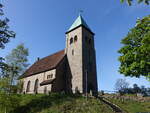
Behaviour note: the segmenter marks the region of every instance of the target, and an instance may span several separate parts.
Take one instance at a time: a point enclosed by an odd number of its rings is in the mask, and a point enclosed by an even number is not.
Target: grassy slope
[[[86,98],[80,97],[75,97],[64,95],[56,94],[52,94],[48,96],[46,95],[20,95],[21,100],[20,105],[19,107],[15,109],[12,113],[113,113],[111,109],[106,105],[100,102],[99,100],[95,99],[90,99],[86,100]]]
[[[112,99],[108,99],[113,103],[114,103],[119,106],[125,111],[129,113],[146,112],[150,112],[150,102],[139,102],[131,100],[125,100],[123,101],[118,99],[110,98]]]

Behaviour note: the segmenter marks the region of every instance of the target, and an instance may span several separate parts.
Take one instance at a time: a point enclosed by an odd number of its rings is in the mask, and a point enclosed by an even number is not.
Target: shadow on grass
[[[21,106],[21,105],[15,109],[11,112],[9,113],[36,113],[41,111],[46,108],[50,108],[53,104],[56,105],[58,105],[64,102],[65,101],[70,100],[74,98],[75,98],[75,97],[71,95],[57,94],[53,94],[49,95],[45,95],[34,97],[34,95],[31,95],[31,98],[30,95],[28,95],[31,100],[30,102],[26,104]],[[24,96],[26,96],[25,94]],[[32,98],[33,97],[35,98]]]

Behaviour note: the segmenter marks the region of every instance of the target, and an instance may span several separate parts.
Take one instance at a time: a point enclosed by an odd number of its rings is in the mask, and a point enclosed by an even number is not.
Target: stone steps
[[[114,112],[117,113],[125,113],[120,107],[112,103],[105,98],[103,97],[97,97],[99,100],[111,107]]]

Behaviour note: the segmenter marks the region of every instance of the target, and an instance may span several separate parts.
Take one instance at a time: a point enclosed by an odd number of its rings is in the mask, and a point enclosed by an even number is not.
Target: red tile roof
[[[50,70],[56,68],[56,67],[63,58],[64,58],[65,54],[64,50],[63,50],[61,51],[60,51],[49,56],[43,58],[38,61],[37,61],[30,67],[26,71],[20,78],[23,78],[31,76],[35,74]]]

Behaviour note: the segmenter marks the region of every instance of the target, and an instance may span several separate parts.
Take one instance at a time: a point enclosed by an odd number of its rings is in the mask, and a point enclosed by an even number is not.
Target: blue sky
[[[141,18],[149,14],[150,14],[150,6],[146,6],[142,4],[140,5],[135,4],[130,7],[125,4],[120,4],[119,0],[8,0],[4,1],[5,9],[4,7],[5,14],[10,20],[9,24],[12,30],[16,31],[16,39],[12,39],[10,43],[7,44],[5,49],[0,51],[0,55],[5,56],[14,48],[20,43],[24,43],[27,48],[29,48],[29,54],[30,52],[29,61],[30,64],[34,63],[39,56],[41,58],[65,48],[65,33],[70,26],[77,17],[79,13],[79,9],[84,11],[82,15],[92,30],[95,34],[95,43],[97,63],[97,70],[99,90],[114,90],[114,84],[118,78],[126,78],[118,73],[119,61],[117,60],[119,55],[117,52],[122,45],[120,43],[121,39],[126,36],[130,28],[134,27],[137,18]],[[150,83],[143,78],[138,79],[134,78],[127,77],[126,80],[131,84],[136,83],[140,86],[143,85],[150,86]]]

